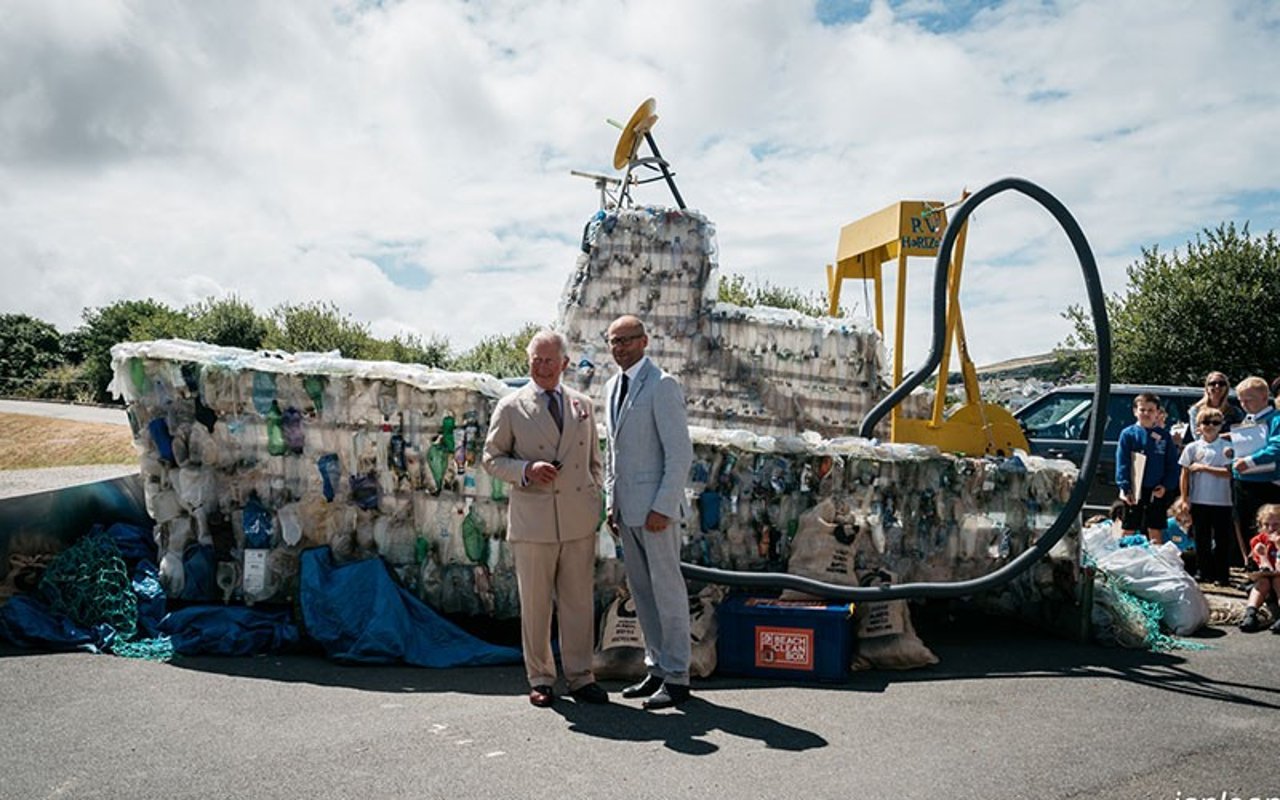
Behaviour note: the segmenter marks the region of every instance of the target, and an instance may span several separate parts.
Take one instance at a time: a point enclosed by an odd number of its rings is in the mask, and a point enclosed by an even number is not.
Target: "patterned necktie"
[[[621,378],[620,388],[618,396],[617,405],[615,411],[615,416],[619,415],[625,401],[627,395],[629,384],[629,376],[624,372]]]
[[[562,411],[558,396],[558,392],[553,391],[546,392],[548,410],[549,410],[558,430],[563,431],[563,418]]]

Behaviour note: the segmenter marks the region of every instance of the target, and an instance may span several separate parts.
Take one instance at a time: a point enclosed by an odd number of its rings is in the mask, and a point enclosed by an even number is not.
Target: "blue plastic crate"
[[[850,667],[854,636],[852,621],[854,606],[850,604],[830,604],[823,601],[785,600],[735,595],[725,600],[718,609],[717,671],[722,674],[806,681],[842,681],[847,677]]]

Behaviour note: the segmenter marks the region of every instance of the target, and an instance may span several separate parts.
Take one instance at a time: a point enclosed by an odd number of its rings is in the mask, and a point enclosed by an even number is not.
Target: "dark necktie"
[[[615,416],[619,415],[625,401],[629,385],[629,378],[625,371],[622,375],[621,380],[616,409],[615,410]]]
[[[546,392],[548,410],[549,410],[558,430],[563,431],[563,416],[557,392],[553,391]]]

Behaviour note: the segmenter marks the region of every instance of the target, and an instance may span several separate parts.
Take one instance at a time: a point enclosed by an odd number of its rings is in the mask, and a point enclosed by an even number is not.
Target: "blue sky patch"
[[[974,17],[982,11],[999,6],[998,0],[887,0],[897,19],[916,23],[924,30],[937,34],[951,33],[968,27]],[[837,26],[857,23],[869,16],[872,0],[817,0],[815,7],[815,16],[822,25]]]
[[[421,265],[409,259],[406,253],[399,252],[376,254],[365,254],[360,256],[374,263],[383,274],[397,287],[413,290],[420,290],[428,288],[434,282],[434,276]]]

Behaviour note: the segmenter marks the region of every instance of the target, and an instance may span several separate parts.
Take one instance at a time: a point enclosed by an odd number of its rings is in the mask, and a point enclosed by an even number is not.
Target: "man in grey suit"
[[[579,702],[608,703],[608,695],[596,682],[591,670],[594,635],[594,576],[596,537],[602,504],[602,464],[592,401],[587,396],[562,385],[560,378],[569,361],[564,335],[544,329],[535,334],[527,347],[532,381],[499,401],[492,415],[481,462],[489,473],[513,485],[509,503],[507,538],[514,555],[521,609],[522,645],[532,704],[541,707],[553,705],[556,667],[550,641],[553,604],[558,615],[561,658],[570,695]]]
[[[622,371],[606,384],[608,435],[605,490],[610,525],[621,538],[626,572],[645,642],[646,679],[623,690],[624,698],[643,698],[647,710],[675,706],[688,699],[691,644],[687,588],[680,570],[681,535],[678,524],[685,515],[685,487],[693,457],[683,393],[677,379],[658,368],[645,355],[648,340],[642,320],[630,315],[617,318],[608,328],[608,342],[614,359]]]

